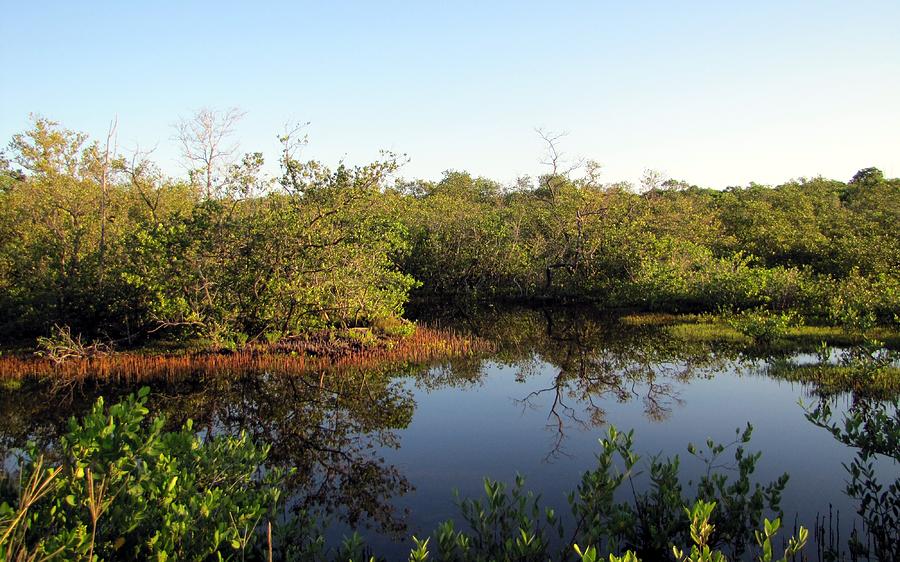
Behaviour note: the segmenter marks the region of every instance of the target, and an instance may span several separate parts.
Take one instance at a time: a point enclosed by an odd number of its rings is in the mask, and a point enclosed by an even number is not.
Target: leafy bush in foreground
[[[236,437],[200,437],[189,422],[179,431],[163,432],[164,418],[146,419],[146,389],[106,409],[101,398],[80,422],[71,419],[68,433],[61,438],[58,449],[44,454],[36,450],[28,451],[16,501],[0,505],[0,560],[61,559],[214,559],[218,553],[245,551],[261,522],[269,517],[279,497],[280,471],[263,469],[269,447],[256,445],[244,435]]]

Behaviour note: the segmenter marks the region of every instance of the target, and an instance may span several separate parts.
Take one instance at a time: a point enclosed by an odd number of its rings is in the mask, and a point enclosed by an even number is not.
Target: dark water
[[[430,320],[494,340],[498,350],[489,357],[458,360],[428,368],[390,366],[378,372],[346,373],[320,379],[287,373],[237,374],[232,378],[207,378],[200,372],[194,380],[154,386],[151,407],[177,424],[189,417],[215,433],[245,430],[272,443],[274,461],[300,468],[291,486],[296,504],[332,513],[331,539],[358,528],[376,550],[399,558],[410,543],[399,537],[427,535],[440,522],[458,516],[453,491],[464,497],[482,496],[484,476],[511,482],[517,472],[526,476],[527,487],[541,494],[545,504],[567,513],[566,494],[576,486],[583,471],[594,466],[598,443],[610,424],[635,431],[635,450],[644,457],[681,455],[684,484],[706,472],[706,465],[686,452],[688,443],[702,444],[708,437],[725,444],[750,422],[754,429],[749,448],[763,453],[753,480],[764,484],[787,472],[791,476],[781,503],[789,527],[797,523],[813,528],[820,517],[832,513],[829,529],[846,537],[852,527],[861,528],[856,502],[844,492],[848,476],[842,464],[851,462],[856,452],[807,420],[801,401],[809,407],[827,398],[838,417],[861,399],[845,393],[826,397],[815,387],[787,382],[774,375],[791,365],[818,361],[810,349],[771,351],[719,344],[689,343],[673,337],[665,328],[631,327],[583,310],[515,310],[468,315],[457,312]],[[2,446],[11,448],[30,438],[53,440],[67,416],[84,410],[97,394],[117,395],[132,388],[81,388],[61,397],[33,387],[0,394]],[[877,464],[879,480],[888,484],[900,478],[900,465],[882,458]],[[815,559],[816,544],[806,551]]]

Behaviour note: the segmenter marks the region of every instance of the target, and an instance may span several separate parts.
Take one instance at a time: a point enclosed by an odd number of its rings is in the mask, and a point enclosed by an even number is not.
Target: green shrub
[[[265,468],[268,447],[254,445],[245,434],[237,437],[200,437],[189,422],[180,431],[163,431],[164,418],[147,419],[146,388],[107,409],[101,398],[81,421],[71,420],[68,433],[61,438],[57,449],[44,453],[35,449],[27,451],[20,478],[22,483],[15,501],[0,505],[0,547],[6,559],[54,557],[61,560],[108,559],[200,560],[220,557],[226,559],[241,557],[256,538],[258,525],[270,518],[280,496],[281,470]]]
[[[390,317],[376,319],[373,323],[373,328],[382,334],[391,337],[407,337],[415,333],[416,327],[414,323],[401,318]]]
[[[855,400],[840,422],[835,421],[830,402],[822,401],[816,408],[807,410],[806,416],[812,423],[828,431],[839,442],[857,450],[852,462],[844,464],[848,477],[845,491],[848,496],[858,501],[857,513],[863,520],[867,533],[867,544],[863,544],[854,533],[847,542],[850,552],[863,552],[877,560],[900,560],[900,478],[885,482],[881,471],[876,468],[875,459],[880,457],[894,463],[900,462],[900,401],[895,398],[891,401],[859,399]],[[837,553],[826,552],[836,558]]]
[[[847,277],[836,283],[828,302],[828,310],[829,320],[845,328],[850,333],[864,333],[872,329],[877,323],[896,324],[900,315],[900,280],[883,274],[875,277],[863,277],[858,270],[854,269]]]
[[[726,320],[731,327],[740,333],[751,338],[758,343],[771,343],[785,336],[790,328],[801,323],[799,315],[795,311],[773,312],[760,308],[756,308],[735,313],[726,314]]]

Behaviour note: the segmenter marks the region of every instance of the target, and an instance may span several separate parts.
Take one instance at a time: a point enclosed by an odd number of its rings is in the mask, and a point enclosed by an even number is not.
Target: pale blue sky
[[[2,0],[0,63],[0,139],[28,127],[27,114],[34,111],[100,138],[112,116],[119,115],[119,147],[156,146],[156,159],[174,174],[179,171],[171,123],[199,107],[239,107],[248,113],[237,131],[243,151],[261,150],[274,162],[277,156],[275,138],[287,121],[311,121],[308,157],[364,163],[383,148],[409,154],[404,176],[437,178],[444,169],[464,169],[509,183],[518,175],[539,173],[542,148],[533,127],[570,131],[562,146],[568,154],[600,160],[609,180],[637,180],[645,168],[659,169],[669,176],[716,187],[818,175],[847,179],[860,167],[878,166],[891,176],[900,175],[900,1],[577,2],[50,2]]]

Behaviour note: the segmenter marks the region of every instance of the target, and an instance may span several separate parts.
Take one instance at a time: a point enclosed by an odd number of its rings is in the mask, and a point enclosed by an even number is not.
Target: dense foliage
[[[262,518],[268,517],[280,494],[277,484],[283,476],[279,470],[260,471],[269,449],[255,445],[245,434],[238,437],[198,437],[189,421],[179,432],[163,431],[164,417],[147,420],[146,390],[106,409],[101,398],[81,421],[71,420],[68,433],[61,438],[58,447],[46,453],[35,449],[25,452],[28,462],[20,478],[13,502],[0,504],[0,560],[58,559],[62,560],[127,559],[214,559],[216,553],[228,546],[238,551],[246,547]]]
[[[280,189],[263,189],[259,175],[260,155],[250,155],[229,168],[220,183],[219,196],[211,197],[197,185],[165,179],[150,162],[115,159],[107,167],[97,144],[44,120],[37,120],[33,130],[13,138],[13,159],[24,172],[3,171],[0,210],[0,304],[6,334],[46,333],[55,323],[73,326],[73,330],[113,338],[134,338],[164,329],[173,335],[205,337],[216,344],[277,337],[322,327],[364,325],[400,315],[413,281],[393,263],[409,245],[402,225],[396,217],[398,201],[384,193],[383,182],[398,165],[393,157],[364,167],[328,169],[314,162],[296,161],[285,138]]]
[[[401,316],[409,297],[437,298],[589,300],[605,306],[661,310],[775,310],[816,320],[860,325],[896,322],[900,308],[900,179],[886,179],[876,168],[863,169],[847,183],[817,178],[770,187],[757,185],[716,191],[673,181],[650,181],[641,190],[625,183],[600,183],[595,166],[579,179],[556,173],[508,187],[460,172],[449,172],[438,182],[391,181],[400,161],[393,154],[366,166],[333,168],[296,159],[296,142],[286,135],[278,181],[264,179],[262,155],[250,153],[236,163],[192,171],[185,180],[171,179],[140,154],[125,158],[48,120],[36,118],[32,129],[13,138],[7,158],[0,161],[0,333],[6,339],[45,336],[58,324],[86,337],[134,342],[151,337],[202,338],[215,345],[232,345],[341,326],[368,326]]]
[[[873,171],[846,184],[821,178],[794,181],[776,187],[752,186],[718,191],[671,182],[637,193],[627,185],[598,183],[590,175],[582,179],[555,178],[553,191],[539,187],[554,178],[542,178],[536,187],[505,191],[495,184],[460,173],[448,173],[441,182],[417,185],[406,219],[414,245],[403,267],[423,283],[423,292],[439,295],[466,293],[485,297],[591,299],[610,306],[679,311],[762,307],[781,310],[798,309],[805,315],[836,322],[859,316],[861,321],[893,321],[900,308],[900,255],[896,225],[900,219],[900,180],[886,180]]]

